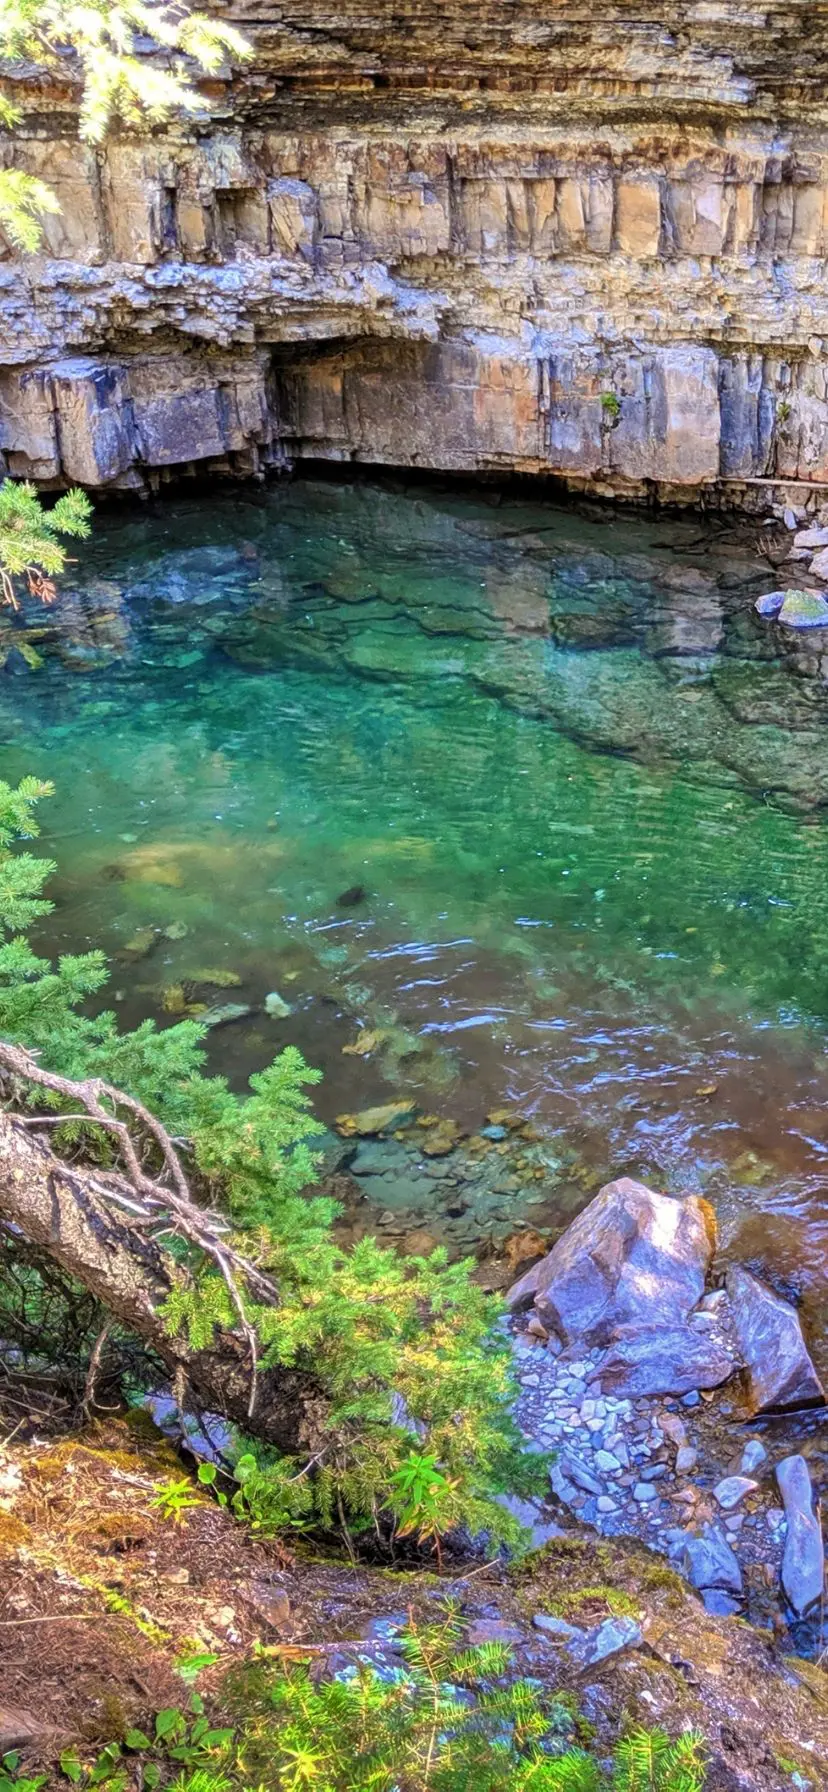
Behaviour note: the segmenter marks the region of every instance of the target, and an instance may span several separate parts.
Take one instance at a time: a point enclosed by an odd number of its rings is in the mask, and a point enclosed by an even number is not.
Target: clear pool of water
[[[718,1205],[727,1247],[789,1281],[824,1330],[828,1219],[828,753],[828,641],[787,636],[751,611],[769,577],[750,534],[692,520],[583,514],[535,500],[305,478],[257,492],[196,498],[105,515],[55,607],[3,618],[0,723],[3,776],[30,771],[54,779],[58,794],[43,810],[44,850],[59,861],[55,910],[40,939],[52,951],[100,943],[113,955],[113,988],[125,1025],[149,1013],[162,1023],[208,968],[238,979],[218,996],[250,1006],[251,1016],[210,1034],[211,1060],[238,1082],[290,1040],[326,1073],[317,1101],[322,1119],[402,1093],[472,1129],[504,1101],[530,1115],[548,1147],[541,1218],[551,1225],[610,1174],[635,1173],[672,1189],[703,1189]],[[282,1019],[264,1013],[264,997],[277,990],[292,1011]],[[367,1056],[347,1050],[368,1032],[378,1037]]]

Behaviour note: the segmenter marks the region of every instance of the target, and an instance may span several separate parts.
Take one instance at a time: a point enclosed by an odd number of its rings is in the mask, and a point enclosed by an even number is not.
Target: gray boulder
[[[755,601],[754,608],[760,616],[773,616],[778,614],[781,609],[785,599],[784,589],[764,594]]]
[[[694,1587],[702,1592],[712,1588],[719,1589],[740,1597],[743,1589],[742,1575],[738,1560],[722,1533],[714,1527],[706,1526],[699,1534],[687,1536],[678,1554],[677,1565]]]
[[[825,1395],[804,1340],[796,1310],[745,1269],[735,1266],[727,1274],[727,1284],[737,1345],[745,1367],[748,1399],[752,1414],[793,1411],[825,1404]]]
[[[596,1369],[603,1390],[617,1397],[639,1397],[661,1395],[679,1396],[694,1390],[717,1387],[734,1373],[735,1362],[727,1346],[707,1329],[697,1328],[689,1322],[647,1326],[624,1326],[616,1331],[608,1350]]]
[[[696,1195],[681,1199],[660,1194],[627,1177],[606,1185],[556,1242],[552,1250],[510,1289],[507,1299],[514,1311],[533,1303],[544,1325],[559,1334],[567,1344],[606,1344],[618,1327],[674,1327],[689,1315],[704,1293],[705,1280],[715,1246],[715,1219],[709,1205]]]
[[[551,1519],[538,1499],[525,1499],[515,1495],[497,1494],[494,1501],[499,1505],[520,1523],[530,1535],[531,1549],[538,1549],[551,1540],[561,1538],[566,1534],[562,1527]]]
[[[820,1520],[814,1509],[813,1495],[808,1467],[804,1457],[798,1454],[784,1458],[777,1466],[776,1475],[785,1510],[787,1529],[781,1572],[783,1590],[792,1609],[799,1618],[804,1616],[822,1599],[824,1580],[824,1549]]]

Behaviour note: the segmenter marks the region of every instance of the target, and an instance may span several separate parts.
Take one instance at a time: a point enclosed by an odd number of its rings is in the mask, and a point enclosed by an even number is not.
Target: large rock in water
[[[735,1266],[728,1271],[726,1283],[738,1347],[745,1366],[748,1398],[752,1414],[793,1411],[825,1404],[825,1395],[804,1340],[796,1310],[745,1269]]]
[[[822,1598],[824,1581],[824,1550],[820,1520],[815,1510],[808,1466],[803,1456],[797,1454],[785,1458],[777,1464],[776,1474],[785,1509],[787,1529],[781,1572],[782,1585],[789,1603],[798,1617],[804,1617]]]
[[[506,1299],[514,1311],[533,1302],[544,1324],[568,1343],[607,1344],[619,1326],[673,1331],[682,1324],[703,1295],[716,1237],[715,1217],[709,1205],[696,1195],[680,1199],[660,1194],[631,1179],[622,1178],[606,1185],[569,1227],[546,1256],[512,1287]]]

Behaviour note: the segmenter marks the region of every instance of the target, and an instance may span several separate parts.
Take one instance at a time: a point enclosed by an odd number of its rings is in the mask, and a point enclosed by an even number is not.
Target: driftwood
[[[45,1072],[27,1052],[0,1040],[0,1069],[20,1086],[45,1088],[73,1106],[59,1115],[27,1116],[0,1110],[0,1217],[67,1271],[162,1359],[180,1391],[198,1408],[221,1413],[249,1433],[286,1451],[306,1450],[317,1439],[326,1408],[313,1376],[291,1368],[259,1369],[254,1332],[244,1313],[243,1290],[261,1304],[279,1301],[275,1283],[232,1247],[222,1217],[198,1206],[191,1193],[179,1151],[157,1119],[140,1104],[98,1078],[77,1082]],[[232,1330],[218,1329],[207,1348],[195,1349],[185,1334],[171,1338],[161,1311],[173,1288],[188,1284],[189,1274],[162,1242],[175,1236],[212,1260],[226,1282],[238,1322]],[[122,1168],[116,1171],[64,1161],[49,1145],[43,1130],[72,1118],[99,1125],[114,1135]],[[160,1167],[154,1176],[143,1165],[147,1149]]]

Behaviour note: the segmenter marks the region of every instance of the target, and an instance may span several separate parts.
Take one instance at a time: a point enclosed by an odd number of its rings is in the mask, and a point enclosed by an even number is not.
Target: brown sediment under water
[[[427,1228],[463,1248],[521,1224],[560,1226],[608,1176],[630,1172],[667,1189],[704,1191],[720,1213],[725,1252],[751,1262],[802,1299],[823,1368],[828,1370],[828,636],[789,634],[752,611],[770,579],[752,532],[655,515],[591,514],[517,496],[300,478],[265,491],[193,498],[103,516],[55,606],[2,620],[0,695],[1,774],[51,777],[58,794],[42,811],[44,852],[58,861],[54,912],[37,935],[44,951],[102,945],[114,961],[108,999],[127,1026],[148,1015],[167,1025],[192,1001],[251,1010],[209,1034],[209,1059],[238,1085],[289,1042],[325,1073],[315,1099],[321,1121],[401,1095],[475,1133],[504,1104],[533,1123],[534,1143],[420,1162],[408,1143],[361,1145],[354,1166],[382,1231]]]

